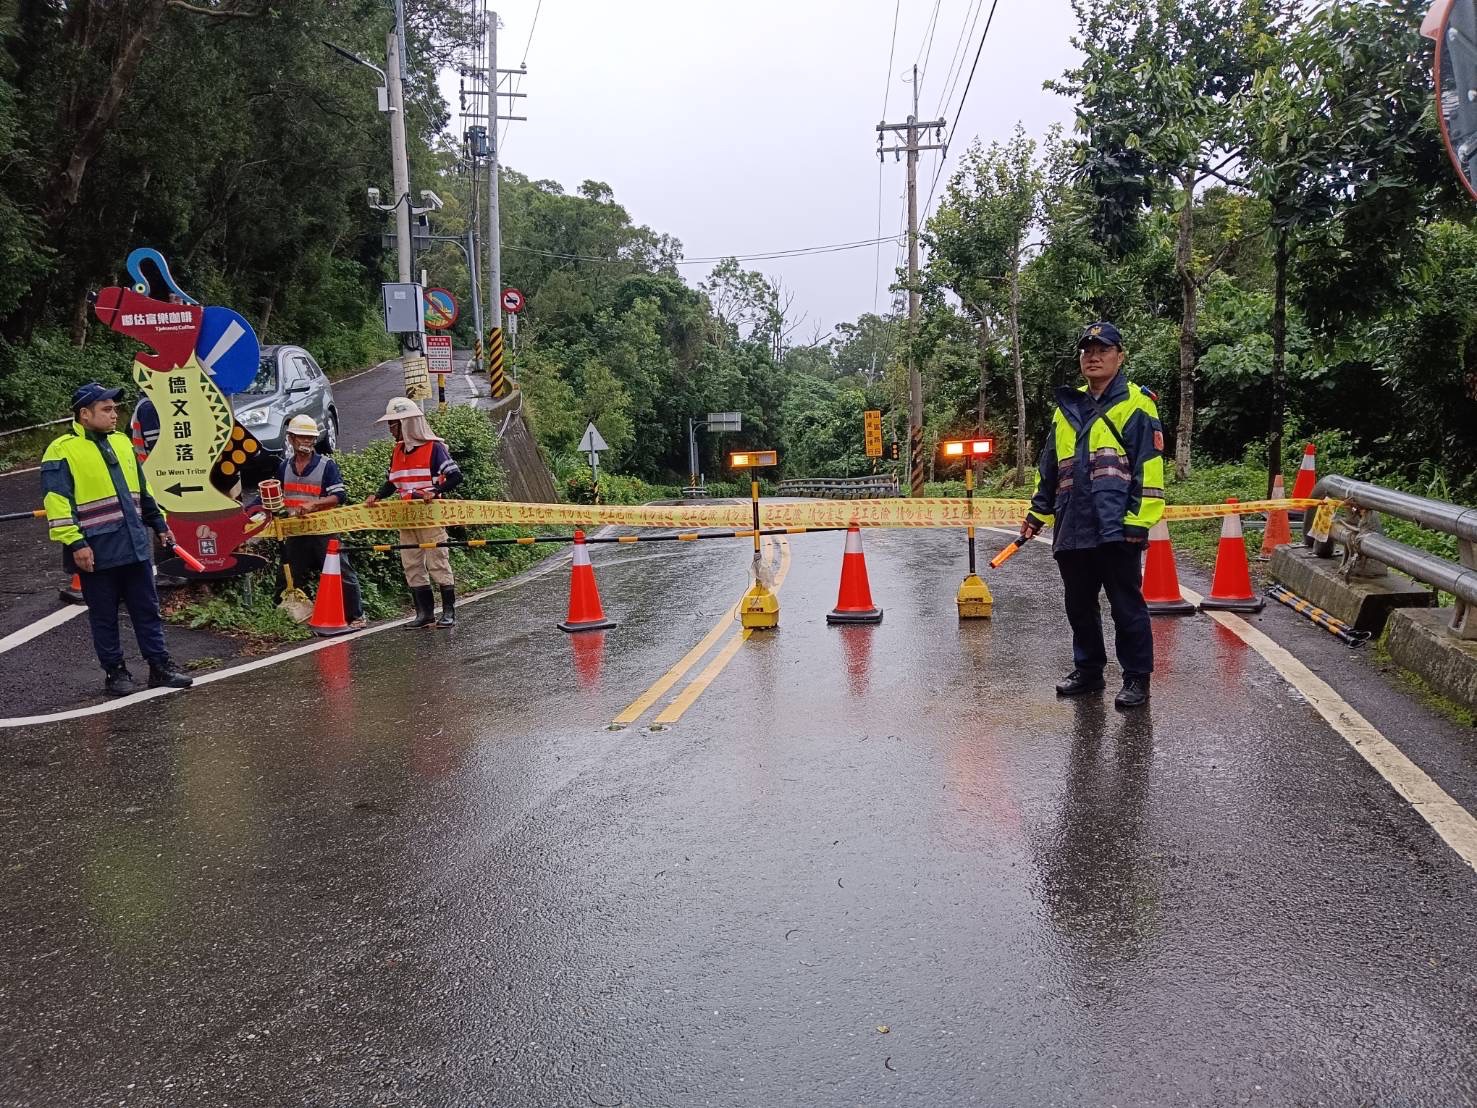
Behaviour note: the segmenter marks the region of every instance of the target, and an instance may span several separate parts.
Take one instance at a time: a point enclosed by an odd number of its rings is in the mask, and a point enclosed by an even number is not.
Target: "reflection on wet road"
[[[873,592],[887,619],[876,627],[829,627],[844,536],[793,536],[779,631],[742,640],[678,719],[655,730],[653,719],[724,651],[749,564],[743,543],[700,543],[677,558],[625,550],[594,558],[613,631],[563,635],[564,573],[549,574],[471,608],[454,634],[390,631],[122,713],[11,734],[0,805],[6,868],[0,890],[0,1097],[5,1103],[618,1104],[1456,1104],[1477,1102],[1477,876],[1240,638],[1204,618],[1156,622],[1159,665],[1150,712],[1125,718],[1105,700],[1059,702],[1051,691],[1070,654],[1049,553],[1031,548],[993,577],[995,619],[960,625],[953,606],[963,556],[961,536],[891,532],[866,536]],[[708,647],[626,726],[612,722],[709,637]]]

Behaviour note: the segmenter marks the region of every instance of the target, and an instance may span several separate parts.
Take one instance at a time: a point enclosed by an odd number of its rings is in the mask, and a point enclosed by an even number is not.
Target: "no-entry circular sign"
[[[503,291],[501,303],[504,310],[510,313],[517,314],[523,309],[525,301],[523,295],[519,289],[509,287]]]
[[[459,318],[459,307],[456,298],[449,290],[437,287],[426,290],[425,297],[425,326],[432,330],[443,330],[451,328]]]

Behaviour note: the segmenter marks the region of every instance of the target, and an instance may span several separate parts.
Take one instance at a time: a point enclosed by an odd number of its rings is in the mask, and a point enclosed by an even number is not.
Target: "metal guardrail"
[[[1312,494],[1314,498],[1330,497],[1342,500],[1349,518],[1335,517],[1328,542],[1316,543],[1310,538],[1305,540],[1320,558],[1333,557],[1335,544],[1343,545],[1342,573],[1347,577],[1375,578],[1386,575],[1388,566],[1455,596],[1455,611],[1448,629],[1460,639],[1477,641],[1477,508],[1468,508],[1338,476],[1327,476],[1318,481]],[[1457,538],[1460,558],[1459,564],[1386,537],[1382,532],[1380,512]]]
[[[810,478],[787,480],[778,485],[778,494],[783,496],[806,497],[829,499],[867,499],[899,496],[901,491],[896,476],[888,474],[845,478]]]

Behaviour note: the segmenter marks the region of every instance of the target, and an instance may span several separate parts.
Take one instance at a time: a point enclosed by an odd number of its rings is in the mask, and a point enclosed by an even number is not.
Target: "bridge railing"
[[[782,481],[777,488],[780,496],[807,497],[830,499],[869,499],[900,496],[900,490],[897,477],[891,474],[874,475],[844,478],[805,478]]]
[[[1305,539],[1319,557],[1332,558],[1335,544],[1343,546],[1344,574],[1350,577],[1379,578],[1391,567],[1454,596],[1455,607],[1449,630],[1463,640],[1477,640],[1477,508],[1469,508],[1339,476],[1327,476],[1318,481],[1312,496],[1339,498],[1348,517],[1335,517],[1327,542]],[[1382,533],[1381,513],[1457,538],[1460,559],[1458,563],[1389,538]]]

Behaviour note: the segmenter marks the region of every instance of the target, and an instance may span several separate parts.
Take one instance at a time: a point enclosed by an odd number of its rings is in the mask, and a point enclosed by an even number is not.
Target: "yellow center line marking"
[[[677,722],[732,660],[752,632],[747,629],[740,629],[711,661],[653,721],[656,725],[669,725]],[[777,539],[781,553],[780,562],[773,586],[774,592],[778,592],[788,572],[791,561],[790,545],[786,539]]]
[[[713,646],[732,625],[736,614],[737,604],[727,609],[701,641],[613,720],[615,725],[631,725],[674,686]]]

